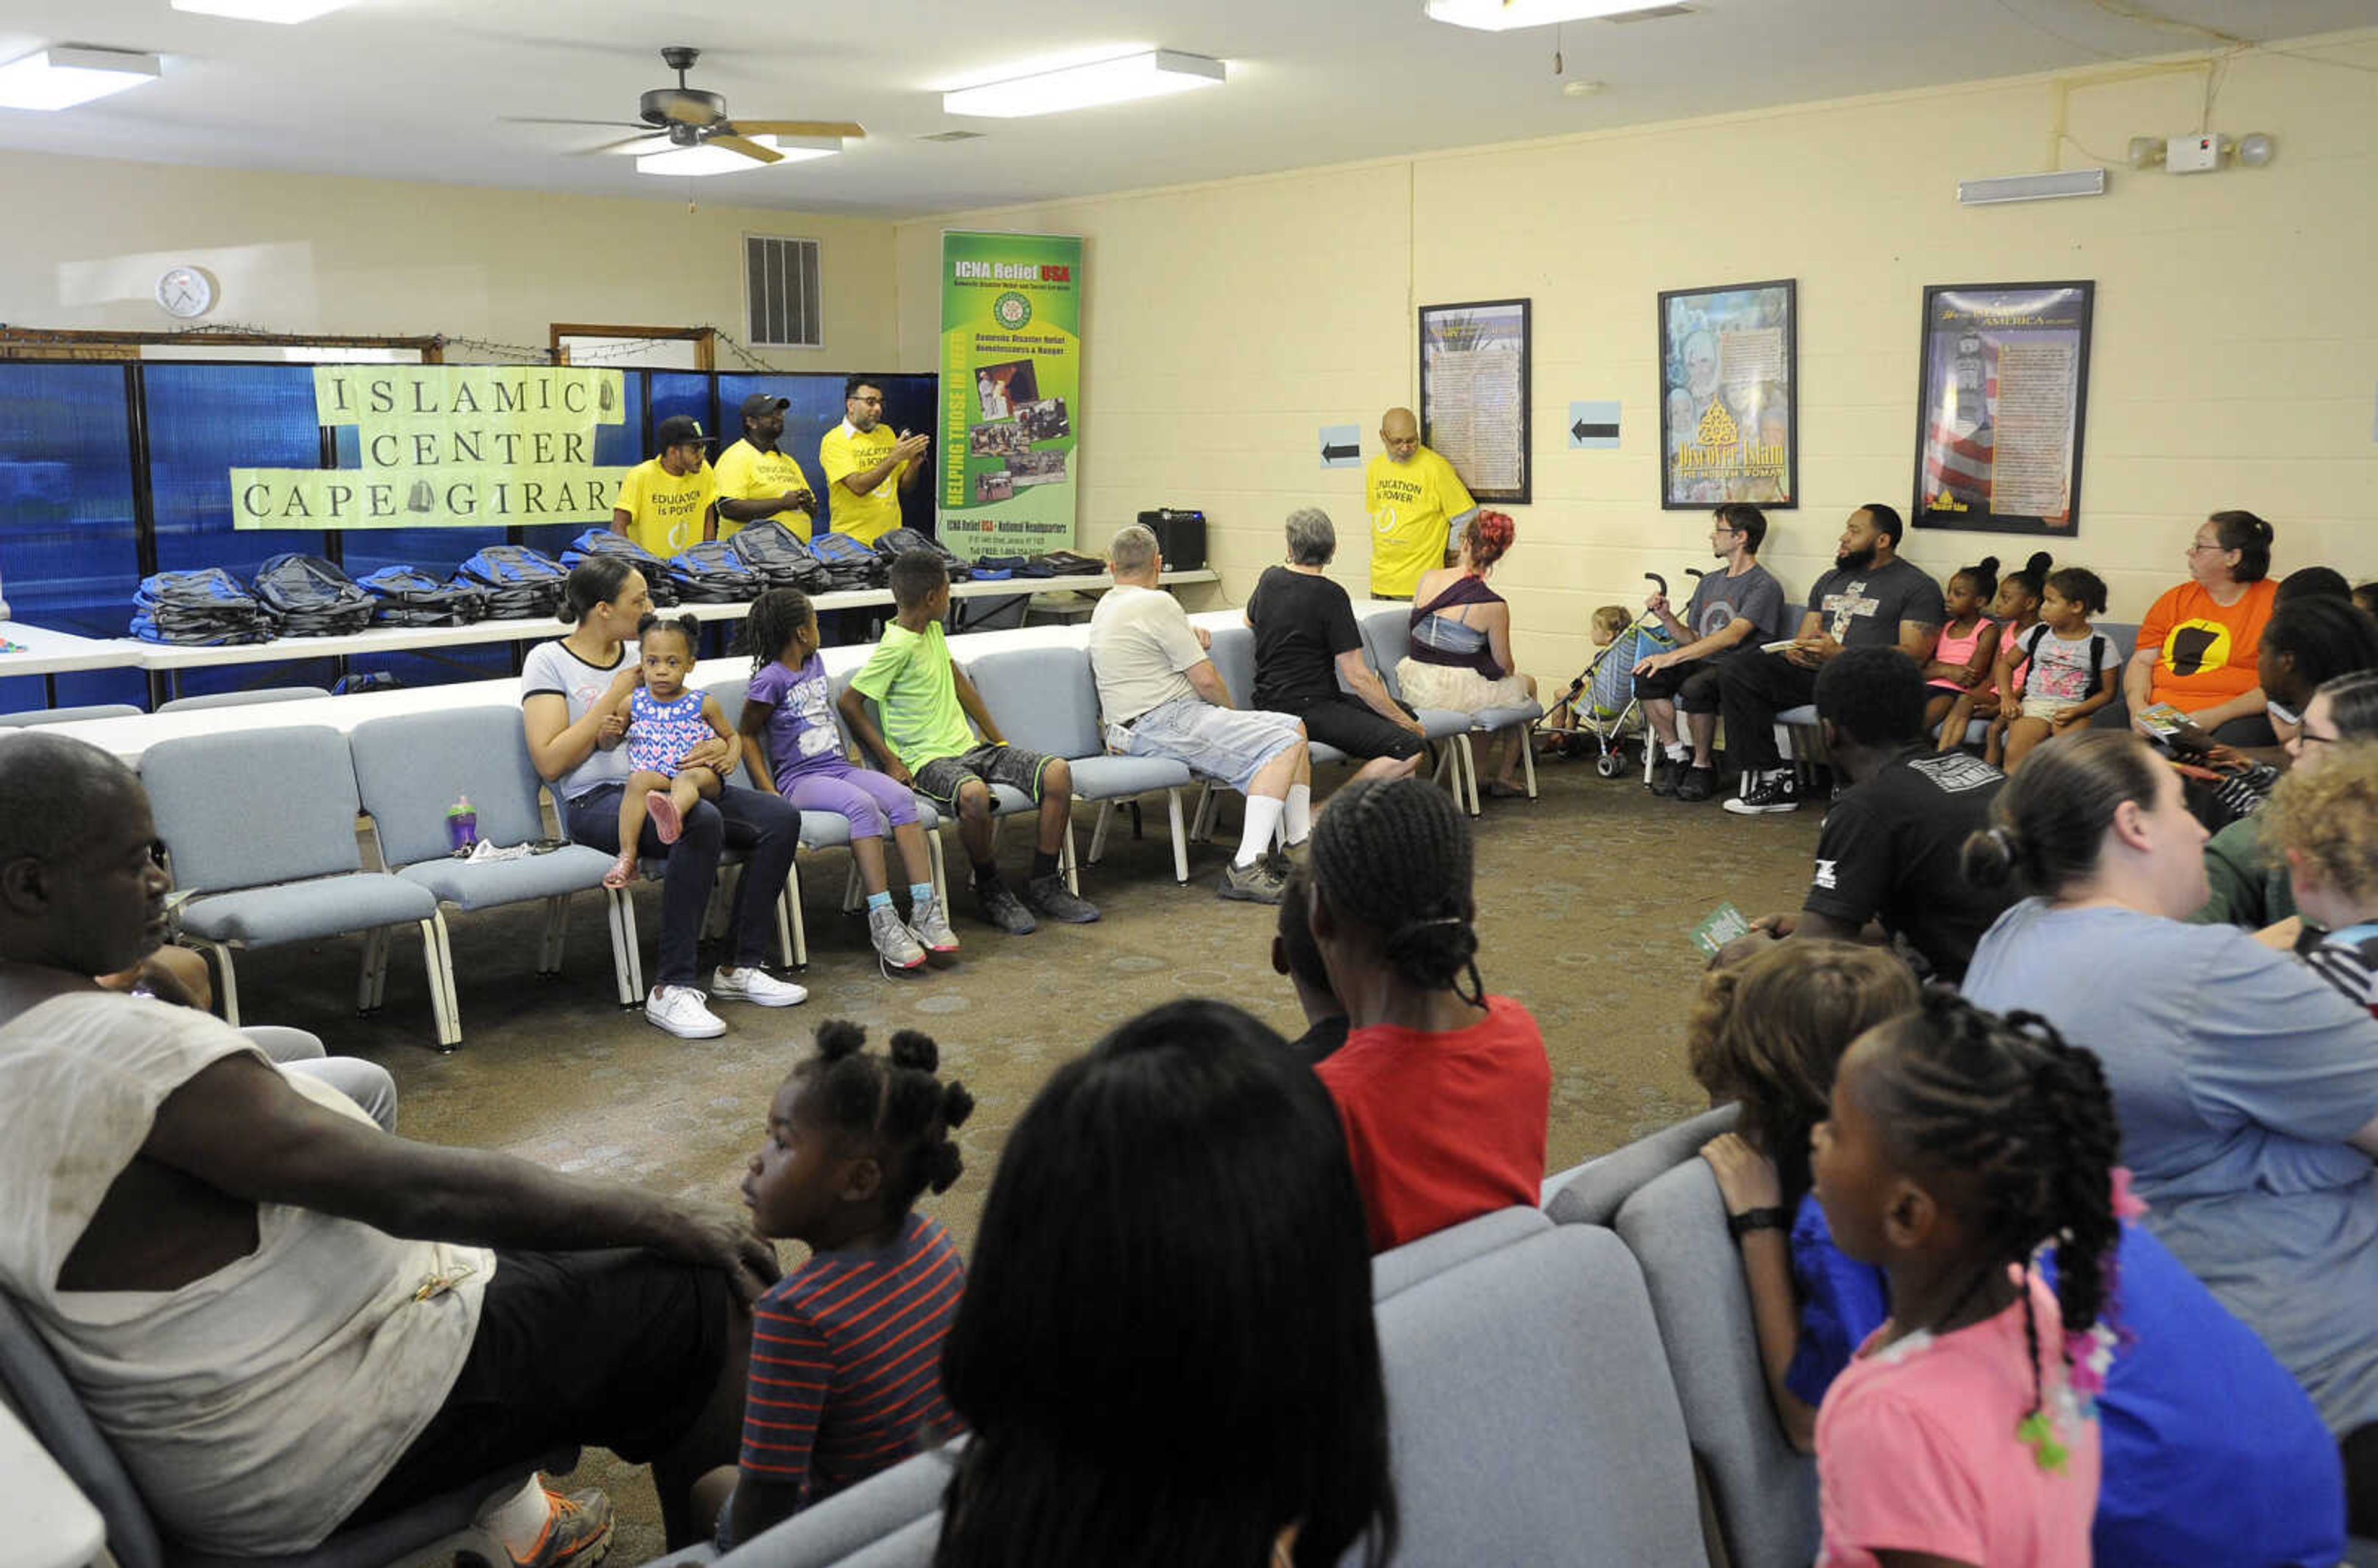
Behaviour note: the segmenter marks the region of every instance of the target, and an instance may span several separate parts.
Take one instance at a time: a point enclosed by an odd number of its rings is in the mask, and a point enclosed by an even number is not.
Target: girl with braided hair
[[[966,1271],[951,1237],[937,1221],[912,1212],[923,1192],[945,1192],[964,1169],[952,1133],[968,1119],[974,1099],[960,1083],[940,1081],[937,1043],[911,1029],[894,1034],[887,1057],[866,1052],[864,1029],[849,1021],[829,1021],[817,1030],[815,1053],[798,1063],[771,1103],[764,1142],[751,1157],[741,1191],[761,1236],[807,1244],[811,1256],[773,1286],[752,1309],[752,1345],[739,1470],[715,1472],[704,1486],[712,1499],[734,1486],[717,1520],[720,1550],[749,1540],[788,1514],[904,1460],[955,1430],[940,1380],[940,1350],[962,1294]]]
[[[932,959],[954,960],[959,946],[933,889],[928,844],[911,788],[850,761],[834,715],[834,698],[821,658],[819,623],[806,593],[782,587],[765,592],[753,604],[744,632],[754,667],[738,725],[745,762],[759,789],[780,794],[798,809],[841,816],[847,820],[852,856],[866,896],[870,938],[886,972],[914,972]],[[895,844],[909,880],[909,915],[904,923],[893,902],[883,842],[888,835]]]
[[[2044,742],[1992,803],[1992,826],[1966,842],[1964,875],[1984,884],[2018,880],[2031,896],[2009,908],[1978,945],[1964,987],[1978,1007],[2035,1010],[2102,1059],[2151,1228],[2303,1385],[2344,1450],[2354,1534],[2378,1534],[2378,1022],[2296,960],[2234,927],[2183,924],[2204,901],[2204,830],[2188,812],[2177,776],[2135,735],[2088,730]],[[2306,724],[2330,718],[2317,699]]]
[[[2000,1020],[1944,991],[1930,994],[1916,1011],[1868,1030],[1841,1060],[1828,1117],[1812,1133],[1812,1179],[1836,1246],[1887,1274],[1892,1314],[1827,1391],[1816,1428],[1823,1539],[1820,1567],[2088,1568],[2099,1474],[2099,1434],[2091,1395],[2101,1389],[2109,1333],[2097,1325],[2111,1291],[2111,1253],[2118,1237],[2114,1166],[2120,1135],[2097,1059],[2030,1013]],[[2053,1240],[2059,1271],[2054,1293],[2037,1277],[2033,1254]]]
[[[1539,1027],[1519,1001],[1486,993],[1477,969],[1471,828],[1445,793],[1416,778],[1349,782],[1315,820],[1311,851],[1311,934],[1349,1024],[1346,1043],[1316,1066],[1344,1124],[1375,1251],[1383,1251],[1496,1208],[1535,1204],[1543,1179],[1551,1071]]]

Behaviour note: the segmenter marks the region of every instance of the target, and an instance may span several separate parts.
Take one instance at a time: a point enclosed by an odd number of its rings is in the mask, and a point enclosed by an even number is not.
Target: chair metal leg
[[[1523,725],[1519,729],[1518,743],[1520,750],[1527,796],[1531,800],[1538,798],[1538,784],[1531,735],[1528,727]]]
[[[804,910],[803,912],[798,853],[794,864],[789,868],[783,900],[785,910],[789,918],[792,962],[796,967],[806,968],[808,962]]]
[[[1199,842],[1211,842],[1219,793],[1210,784],[1202,784],[1191,835]]]
[[[945,914],[949,907],[949,897],[945,859],[945,850],[942,834],[937,832],[926,835],[931,869],[930,876],[935,890],[936,898]]]
[[[566,935],[568,894],[560,894],[547,900],[544,946],[541,952],[539,972],[543,976],[556,976],[561,967],[563,947]]]
[[[1088,864],[1097,865],[1102,856],[1108,833],[1115,817],[1124,810],[1129,803],[1117,801],[1101,804],[1087,854]]]
[[[1458,758],[1455,772],[1457,797],[1463,797],[1469,814],[1475,819],[1482,814],[1479,794],[1477,761],[1469,735],[1465,733],[1453,736]]]
[[[438,1049],[448,1052],[460,1046],[459,1008],[453,987],[450,949],[442,912],[419,924],[425,946],[425,966],[431,990],[433,1016]]]
[[[1188,880],[1187,846],[1189,838],[1184,831],[1183,813],[1180,789],[1176,787],[1166,790],[1172,854],[1177,885],[1186,886]]]
[[[392,958],[393,932],[391,928],[383,928],[375,960],[372,997],[372,1010],[376,1011],[384,1007],[389,971]]]
[[[201,941],[202,950],[213,958],[219,977],[218,992],[225,1022],[232,1027],[238,1027],[240,1020],[238,999],[232,948],[226,944],[210,941]]]
[[[637,1006],[644,994],[633,904],[626,889],[606,890],[608,925],[612,946],[618,1000],[622,1007]]]
[[[357,1011],[359,1015],[368,1015],[375,1008],[375,983],[378,948],[387,932],[383,927],[363,932],[357,987]]]
[[[1078,870],[1076,862],[1074,827],[1069,816],[1060,851],[1060,869],[1068,891],[1079,897]]]
[[[845,882],[840,906],[844,913],[857,913],[865,907],[865,897],[863,886],[854,856],[850,859]]]

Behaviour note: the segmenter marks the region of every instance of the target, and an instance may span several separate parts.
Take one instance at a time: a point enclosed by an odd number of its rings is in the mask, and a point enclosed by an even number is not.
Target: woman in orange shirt
[[[2250,511],[2227,510],[2214,513],[2199,527],[2186,555],[2192,580],[2159,596],[2140,626],[2134,652],[2124,674],[2124,695],[2133,720],[2150,705],[2164,703],[2178,708],[2225,744],[2242,748],[2275,744],[2256,669],[2263,628],[2272,611],[2276,586],[2267,579],[2274,529]]]

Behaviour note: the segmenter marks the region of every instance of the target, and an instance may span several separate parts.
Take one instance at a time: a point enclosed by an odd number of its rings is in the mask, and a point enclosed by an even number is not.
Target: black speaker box
[[[1136,521],[1155,533],[1167,569],[1202,569],[1207,564],[1206,518],[1201,509],[1162,508],[1140,512]]]

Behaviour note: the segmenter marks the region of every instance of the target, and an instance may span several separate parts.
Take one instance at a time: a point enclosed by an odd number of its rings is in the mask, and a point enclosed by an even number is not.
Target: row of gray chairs
[[[159,705],[155,712],[162,713],[331,697],[331,691],[315,687],[290,687],[232,691],[174,699]],[[93,720],[139,716],[143,710],[125,702],[34,710],[0,715],[0,727],[22,728]]]

